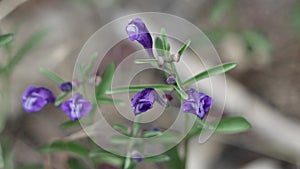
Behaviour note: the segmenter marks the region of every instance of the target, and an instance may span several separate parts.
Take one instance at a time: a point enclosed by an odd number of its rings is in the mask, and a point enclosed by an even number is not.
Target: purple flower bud
[[[171,74],[167,79],[166,81],[168,84],[172,84],[176,83],[176,75],[175,74]]]
[[[37,87],[31,86],[27,88],[22,95],[21,99],[22,101],[23,108],[26,112],[30,113],[39,111],[48,103],[54,103],[55,101],[55,97],[52,92],[48,89],[43,87]]]
[[[135,152],[132,157],[133,161],[137,163],[139,163],[143,161],[144,159],[143,155],[139,154],[141,153]]]
[[[213,103],[213,99],[207,95],[203,93],[198,92],[194,89],[193,88],[187,91],[188,97],[188,99],[183,101],[182,107],[182,111],[186,113],[192,113],[196,115],[202,120],[211,108]]]
[[[172,95],[167,93],[166,92],[165,97],[168,101],[172,101],[173,99]]]
[[[134,97],[132,98],[131,102],[131,106],[133,109],[134,114],[137,115],[141,113],[145,112],[153,107],[154,102],[157,101],[161,104],[161,105],[166,106],[166,103],[153,88],[146,88],[141,91],[136,93]]]
[[[126,31],[130,40],[133,41],[135,40],[139,42],[145,49],[150,49],[146,51],[149,53],[150,57],[154,58],[152,50],[152,47],[153,43],[152,38],[146,26],[142,20],[138,18],[135,18],[130,21],[126,27]]]
[[[78,120],[89,114],[92,109],[92,106],[88,100],[87,100],[81,95],[77,93],[73,95],[73,97],[65,101],[65,102],[61,104],[61,108],[69,117],[72,121]]]
[[[60,84],[59,83],[59,87],[61,91],[66,92],[70,92],[72,89],[72,83],[70,82],[64,82]]]

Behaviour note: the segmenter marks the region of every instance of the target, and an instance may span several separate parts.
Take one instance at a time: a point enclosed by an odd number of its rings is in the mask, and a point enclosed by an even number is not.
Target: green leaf
[[[118,156],[107,151],[103,150],[94,150],[90,152],[89,155],[90,158],[96,159],[96,161],[101,162],[106,162],[110,164],[114,164],[114,165],[118,166],[122,165],[123,161],[124,158],[120,156]]]
[[[110,137],[109,140],[111,143],[116,144],[124,144],[126,145],[130,143],[131,142],[131,138],[127,136],[121,135],[114,135]]]
[[[175,134],[168,132],[164,132],[163,135],[158,136],[160,137],[152,137],[154,138],[150,140],[153,141],[155,143],[159,142],[160,143],[164,143],[168,144],[171,143],[175,143],[176,141],[177,139],[178,141],[178,136]]]
[[[191,42],[190,40],[189,40],[185,42],[183,46],[179,49],[178,54],[181,56],[183,53],[189,46]]]
[[[144,89],[145,88],[153,88],[159,90],[168,91],[172,91],[173,89],[174,88],[170,85],[158,84],[151,84],[147,85],[133,86],[132,86],[116,88],[109,90],[111,91],[106,91],[106,94],[112,94],[128,92],[138,92]]]
[[[0,168],[4,168],[4,160],[2,151],[2,147],[0,143]]]
[[[50,79],[59,84],[64,82],[64,80],[54,73],[44,68],[40,68],[40,70],[39,71]]]
[[[187,80],[183,83],[183,87],[187,87],[193,83],[197,82],[198,81],[209,77],[212,76],[224,73],[236,67],[237,64],[232,62],[233,63],[228,63],[214,67],[206,71],[202,72],[191,78]]]
[[[38,32],[29,38],[24,44],[17,52],[16,54],[5,67],[6,70],[10,70],[14,68],[14,66],[15,66],[23,59],[25,55],[29,53],[29,51],[40,43],[45,37],[47,33],[47,31],[43,30]]]
[[[116,100],[113,99],[102,96],[102,97],[97,98],[97,102],[101,104],[117,104],[123,106],[127,105],[126,104],[125,102],[121,100],[118,100],[114,99]]]
[[[164,50],[163,43],[161,39],[162,38],[156,37],[155,42],[155,46],[157,53],[158,56],[164,56]]]
[[[142,137],[150,137],[159,136],[163,134],[161,131],[144,131],[142,135]]]
[[[68,159],[67,164],[68,162],[68,167],[71,169],[88,169],[89,167],[85,165],[85,163],[81,160],[74,158],[72,158],[72,157]]]
[[[157,163],[162,162],[169,161],[170,159],[170,157],[166,155],[157,155],[159,156],[154,156],[145,158],[144,161],[147,162]]]
[[[221,30],[213,30],[211,31],[206,31],[205,33],[206,35],[209,39],[211,41],[214,43],[217,43],[221,41],[224,37],[226,33],[225,31]]]
[[[104,95],[106,91],[110,89],[111,85],[111,83],[115,69],[115,65],[114,63],[110,63],[106,69],[102,77],[101,83],[99,85],[96,89],[96,98],[98,98]]]
[[[242,117],[224,117],[226,118],[222,118],[219,123],[217,128],[216,129],[217,132],[226,133],[237,133],[246,131],[250,129],[251,128],[251,124],[244,118]]]
[[[75,142],[69,142],[59,141],[55,141],[51,143],[43,146],[39,149],[41,153],[51,153],[59,151],[62,151],[71,152],[75,154],[79,155],[83,157],[88,157],[89,152],[88,151],[84,146]]]
[[[67,121],[63,123],[59,126],[61,129],[66,129],[71,127],[76,126],[80,124],[79,120],[71,121],[72,120],[68,121]]]
[[[258,32],[252,30],[248,30],[243,32],[243,35],[246,42],[254,51],[261,52],[263,54],[267,54],[271,53],[272,49],[272,45],[271,43],[265,36]]]
[[[174,169],[182,169],[182,163],[183,163],[181,159],[180,158],[178,150],[178,146],[176,146],[174,147],[165,153],[166,154],[169,156],[170,160],[168,161],[168,165],[169,167],[167,168]]]
[[[88,77],[89,73],[90,74],[93,67],[97,58],[98,54],[96,51],[91,57],[91,59],[87,67],[84,69],[83,74],[85,77]]]
[[[220,21],[221,21],[222,18],[226,12],[230,10],[233,6],[233,1],[231,0],[218,0],[216,4],[214,6],[212,10],[212,12],[210,18],[210,19],[212,23],[216,23]]]
[[[56,106],[58,106],[64,101],[65,97],[69,94],[67,92],[62,92],[56,99],[54,105]]]
[[[141,64],[148,63],[152,64],[153,63],[157,63],[159,62],[155,59],[136,59],[134,62],[137,64]]]
[[[124,126],[120,124],[116,124],[112,127],[115,129],[121,132],[121,133],[129,135],[130,133],[130,132],[129,128]]]
[[[13,34],[2,34],[4,35],[0,35],[0,47],[5,45],[12,41],[13,39]]]
[[[167,49],[167,41],[165,33],[165,29],[163,28],[162,27],[161,32],[162,46],[164,51],[168,50]]]

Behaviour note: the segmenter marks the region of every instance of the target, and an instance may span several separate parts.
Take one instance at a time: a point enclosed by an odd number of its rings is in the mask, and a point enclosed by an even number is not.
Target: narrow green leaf
[[[246,42],[252,49],[263,54],[267,54],[271,53],[272,49],[272,45],[270,41],[262,34],[258,32],[252,30],[248,30],[243,32],[243,35]]]
[[[163,134],[161,131],[144,131],[142,135],[142,137],[150,137],[159,136]]]
[[[150,64],[154,63],[158,63],[159,62],[155,59],[138,59],[134,61],[136,64],[152,63]]]
[[[159,90],[168,91],[172,91],[173,89],[174,88],[170,85],[158,84],[149,84],[149,85],[133,86],[123,87],[111,89],[110,91],[106,91],[106,94],[112,94],[128,92],[138,92],[144,89],[145,88],[153,88]]]
[[[127,105],[126,104],[125,102],[121,100],[118,100],[114,99],[116,100],[113,99],[102,96],[102,97],[97,98],[97,102],[101,104],[117,104],[123,106]]]
[[[230,10],[233,6],[233,1],[231,0],[218,0],[216,4],[214,6],[212,10],[212,12],[210,18],[210,19],[212,23],[216,23],[220,21],[221,21],[222,18],[226,12]]]
[[[169,161],[170,159],[170,157],[166,155],[157,155],[159,156],[154,156],[145,158],[144,161],[147,162],[156,163]]]
[[[178,146],[176,146],[174,147],[165,153],[166,154],[169,156],[170,160],[168,162],[168,168],[173,169],[182,169],[182,163],[183,163],[179,155],[178,148]]]
[[[79,120],[71,121],[72,120],[68,121],[67,121],[63,123],[59,126],[61,129],[66,129],[71,127],[76,126],[80,124]]]
[[[88,77],[89,73],[90,74],[93,67],[97,58],[98,54],[96,51],[91,57],[90,61],[88,65],[83,71],[83,75],[86,77]]]
[[[175,134],[168,132],[163,133],[165,134],[158,136],[160,137],[152,137],[154,138],[150,141],[154,141],[155,144],[156,142],[169,144],[170,143],[175,143],[176,141],[177,139],[178,141],[178,136]]]
[[[130,143],[131,142],[131,138],[127,136],[121,135],[114,135],[110,137],[109,140],[111,143],[116,144],[124,144],[126,145]]]
[[[13,34],[2,34],[4,35],[0,35],[0,47],[5,45],[12,41],[13,39]]]
[[[210,31],[206,31],[205,33],[206,35],[209,39],[211,41],[214,43],[216,43],[221,42],[221,41],[224,37],[226,35],[226,31],[222,30],[212,30]]]
[[[112,127],[115,129],[119,131],[124,134],[129,135],[130,133],[129,128],[124,126],[120,124],[116,124]]]
[[[110,89],[111,87],[111,83],[115,69],[115,65],[114,63],[110,63],[106,69],[102,77],[101,83],[99,85],[96,89],[96,98],[98,98],[104,95],[106,91]]]
[[[161,39],[162,38],[156,37],[155,42],[155,46],[157,53],[158,56],[164,56],[164,50],[163,43]]]
[[[189,46],[191,42],[190,40],[189,40],[185,42],[183,46],[179,49],[178,54],[181,56],[183,53]]]
[[[217,132],[226,133],[237,133],[246,131],[250,129],[251,128],[251,124],[244,118],[242,117],[224,117],[226,118],[222,118],[219,123],[217,128],[216,129]]]
[[[98,162],[106,162],[110,164],[112,164],[118,166],[122,165],[122,164],[124,160],[124,158],[120,156],[118,156],[107,151],[103,150],[92,150],[89,155],[89,157],[97,161]]]
[[[164,27],[163,29],[162,27],[161,32],[162,46],[164,51],[168,50],[167,49],[167,41],[165,31]]]
[[[5,69],[13,69],[13,67],[17,65],[31,49],[38,45],[45,37],[47,33],[47,31],[43,30],[38,32],[29,38],[24,44],[17,52],[16,54],[5,67]]]
[[[54,105],[57,106],[59,106],[64,100],[65,98],[68,94],[69,93],[63,92],[56,98]]]
[[[88,169],[89,167],[85,165],[85,163],[81,160],[71,157],[72,158],[69,158],[67,162],[69,169]]]
[[[2,147],[0,143],[0,168],[4,168],[4,160],[2,151]]]
[[[193,83],[194,83],[198,81],[209,77],[212,76],[224,73],[236,67],[237,64],[235,63],[225,63],[227,64],[220,65],[212,68],[206,71],[202,72],[191,78],[187,80],[183,83],[183,87],[187,87]]]
[[[39,71],[50,79],[59,84],[64,82],[64,80],[54,73],[44,68],[40,68],[40,70]]]
[[[43,146],[39,149],[41,153],[51,153],[59,151],[62,151],[71,152],[75,154],[79,155],[83,157],[88,157],[89,152],[88,151],[84,146],[75,142],[67,142],[59,141],[55,141],[51,143]]]

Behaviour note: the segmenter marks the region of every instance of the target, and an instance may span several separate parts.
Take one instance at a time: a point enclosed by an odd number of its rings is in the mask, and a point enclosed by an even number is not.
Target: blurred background
[[[1,75],[1,90],[9,93],[5,98],[1,97],[1,134],[0,139],[10,151],[5,151],[5,158],[8,164],[7,169],[38,163],[46,159],[36,151],[39,146],[48,142],[53,139],[68,135],[72,131],[61,131],[58,126],[66,120],[66,116],[50,106],[45,111],[28,115],[21,109],[20,96],[26,87],[32,84],[49,86],[55,91],[56,85],[39,73],[39,68],[44,67],[57,73],[65,79],[71,79],[75,60],[84,44],[92,34],[102,26],[111,21],[125,15],[140,12],[161,12],[173,14],[188,20],[201,29],[213,43],[223,62],[234,61],[238,63],[238,67],[227,74],[227,99],[224,114],[245,116],[254,127],[248,132],[235,135],[214,135],[206,144],[198,144],[196,139],[191,141],[188,168],[193,169],[292,169],[300,168],[300,116],[299,112],[300,90],[300,1],[296,0],[203,0],[155,0],[151,1],[139,0],[0,0],[0,28],[1,34],[14,33],[14,41],[9,53],[14,53],[33,38],[38,42],[16,66],[9,79]],[[112,60],[119,61],[128,53],[135,50],[135,46],[124,45],[110,53]],[[66,157],[63,153],[53,157],[58,168],[63,168]],[[1,49],[0,65],[5,63],[5,52]],[[150,166],[141,163],[140,168],[163,168],[164,166]]]

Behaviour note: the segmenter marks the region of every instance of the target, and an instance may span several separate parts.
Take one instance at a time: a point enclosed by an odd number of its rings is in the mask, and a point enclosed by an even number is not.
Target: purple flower
[[[70,82],[64,82],[60,84],[59,83],[59,87],[61,91],[66,92],[70,92],[72,89],[72,83]]]
[[[145,112],[153,107],[154,102],[157,101],[161,104],[161,105],[166,106],[166,103],[153,88],[146,88],[141,91],[136,93],[134,97],[132,98],[131,102],[131,106],[133,109],[134,114],[137,115],[141,113]]]
[[[132,157],[133,161],[137,163],[139,163],[143,161],[144,160],[144,156],[137,152],[135,152]]]
[[[89,114],[92,109],[92,106],[88,100],[87,100],[81,95],[77,93],[75,93],[72,98],[71,98],[67,100],[63,103],[61,104],[61,108],[69,117],[72,121],[78,120]]]
[[[194,89],[193,88],[187,91],[188,97],[188,99],[183,101],[182,107],[182,111],[188,113],[192,113],[196,115],[202,120],[208,112],[212,106],[213,102],[213,99],[207,95],[203,93],[198,92]]]
[[[39,87],[31,86],[27,88],[22,95],[21,99],[22,101],[23,108],[26,112],[30,113],[39,111],[48,103],[54,103],[55,101],[55,97],[52,92],[48,89],[43,87]]]
[[[152,47],[153,43],[152,38],[146,26],[142,20],[138,18],[135,18],[130,21],[126,27],[126,31],[130,40],[132,41],[136,40],[137,41],[146,49],[148,49],[147,51],[150,56],[150,57],[154,58],[152,50]]]

